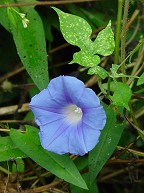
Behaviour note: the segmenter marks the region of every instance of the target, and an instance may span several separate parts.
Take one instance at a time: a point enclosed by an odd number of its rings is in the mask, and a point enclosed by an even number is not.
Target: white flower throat
[[[80,121],[82,117],[83,114],[81,108],[77,107],[79,106],[73,105],[69,105],[66,109],[66,113],[65,111],[68,121],[69,121],[73,123],[76,123]]]

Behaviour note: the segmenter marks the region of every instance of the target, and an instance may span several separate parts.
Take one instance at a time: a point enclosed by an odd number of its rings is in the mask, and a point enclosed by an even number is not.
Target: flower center
[[[69,105],[66,109],[66,113],[68,121],[73,122],[71,123],[76,123],[80,121],[82,117],[82,113],[83,115],[81,108],[77,107],[79,106],[73,105]]]

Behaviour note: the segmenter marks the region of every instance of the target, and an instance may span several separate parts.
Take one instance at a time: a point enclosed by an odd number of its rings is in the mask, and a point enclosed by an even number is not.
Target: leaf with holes
[[[26,69],[33,80],[37,86],[40,90],[44,89],[47,86],[48,82],[48,65],[47,60],[46,45],[44,31],[41,19],[40,18],[36,11],[31,6],[31,9],[26,10],[24,7],[22,11],[27,13],[27,18],[29,19],[29,23],[27,28],[24,28],[21,21],[15,13],[13,11],[12,14],[16,16],[14,16],[17,24],[17,28],[16,29],[12,22],[10,23],[14,40],[17,48],[18,53]],[[9,17],[10,21],[12,20]]]
[[[48,67],[47,56],[46,47],[45,36],[42,22],[38,14],[35,10],[34,7],[30,6],[30,7],[13,8],[11,7],[5,8],[4,7],[2,12],[0,12],[0,18],[3,18],[0,21],[1,24],[12,33],[13,37],[17,50],[19,56],[21,60],[27,71],[33,80],[34,82],[40,90],[44,89],[47,86],[48,82]],[[21,13],[26,15],[26,16],[29,21],[29,23],[27,27],[25,29],[22,22],[23,20],[20,15]],[[7,3],[7,1],[3,0],[2,1],[3,4]],[[15,3],[15,1],[11,0],[11,3]]]

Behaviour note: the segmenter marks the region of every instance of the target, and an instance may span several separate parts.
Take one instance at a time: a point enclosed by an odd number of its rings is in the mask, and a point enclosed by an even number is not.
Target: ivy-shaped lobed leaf
[[[113,53],[115,45],[114,36],[114,35],[111,28],[111,22],[109,22],[109,23],[105,29],[104,29],[100,32],[99,33],[97,36],[97,38],[95,40],[93,46],[94,46],[93,50],[94,48],[94,54],[99,54],[103,56],[107,56]]]
[[[108,72],[106,70],[99,66],[94,66],[96,67],[92,67],[88,70],[88,74],[92,75],[93,74],[98,74],[102,79],[106,79],[104,78],[108,77]]]
[[[65,13],[57,8],[53,7],[52,7],[57,13],[59,17],[60,24],[60,28],[63,36],[67,42],[73,45],[77,46],[82,49],[81,50],[86,52],[91,53],[92,43],[91,39],[90,38],[92,31],[91,27],[87,22],[87,21],[82,18],[81,17],[66,13]]]
[[[73,63],[78,63],[82,65],[83,66],[88,67],[97,66],[100,62],[100,57],[97,55],[86,55],[86,53],[82,51],[81,51],[74,53],[73,58],[73,59],[70,63],[70,64]]]
[[[70,63],[70,64],[75,63],[77,63],[83,66],[90,67],[96,67],[100,62],[100,57],[94,54],[99,54],[105,56],[111,55],[114,50],[114,45],[115,47],[114,40],[114,35],[111,28],[111,21],[107,26],[107,27],[98,34],[97,38],[93,41],[90,38],[92,31],[91,27],[87,22],[87,21],[80,17],[71,14],[65,13],[58,9],[59,8],[52,7],[57,13],[59,17],[60,24],[60,28],[63,36],[67,42],[73,45],[78,46],[81,50],[78,52],[74,54],[73,59]],[[104,79],[105,77],[106,79],[107,75],[106,71],[101,68],[94,68],[89,71],[89,73],[94,73],[94,72]]]

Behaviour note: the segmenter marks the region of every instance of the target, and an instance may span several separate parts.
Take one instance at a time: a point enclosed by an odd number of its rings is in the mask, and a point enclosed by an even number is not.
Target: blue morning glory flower
[[[105,112],[103,108],[100,104],[99,98],[96,95],[92,90],[93,89],[86,88],[83,82],[74,77],[68,76],[60,76],[51,80],[47,88],[43,90],[32,98],[30,103],[30,107],[34,114],[36,123],[40,128],[39,136],[42,147],[47,150],[59,154],[69,153],[77,155],[83,155],[87,153],[95,147],[98,142],[100,134],[100,130],[104,128],[106,121],[106,117]]]

